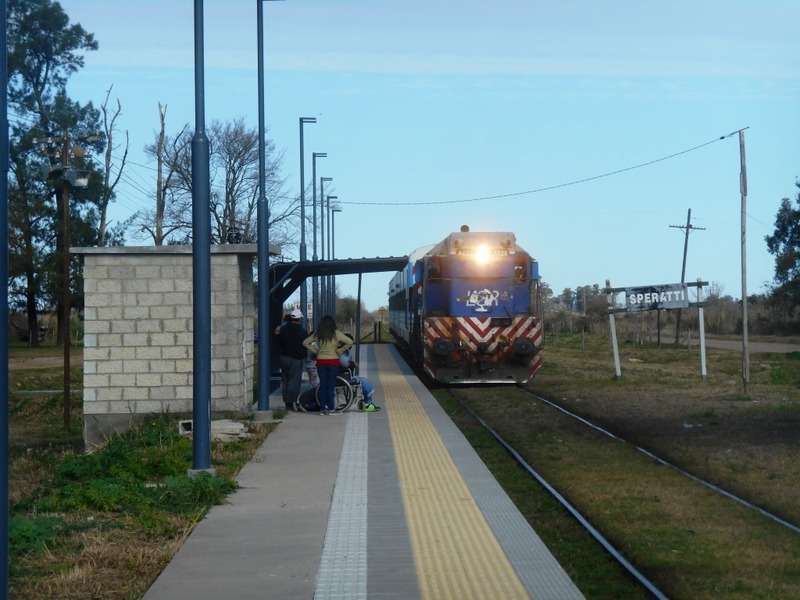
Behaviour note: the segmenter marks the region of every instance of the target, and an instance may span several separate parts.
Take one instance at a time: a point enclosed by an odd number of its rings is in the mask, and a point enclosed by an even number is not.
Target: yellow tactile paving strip
[[[398,370],[382,368],[380,374],[390,426],[413,553],[423,599],[439,600],[450,599],[455,600],[497,598],[509,599],[529,597],[505,555],[424,409],[404,375]],[[380,363],[386,366],[396,364],[388,352],[380,348]]]

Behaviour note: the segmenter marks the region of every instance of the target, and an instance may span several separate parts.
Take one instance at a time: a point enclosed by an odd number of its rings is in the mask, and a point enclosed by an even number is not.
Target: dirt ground
[[[753,354],[773,352],[777,353],[800,352],[800,344],[771,341],[748,341],[748,351]],[[714,338],[706,338],[706,347],[738,351],[742,350],[743,344],[741,340],[718,339]],[[692,347],[699,346],[699,340],[692,340]]]
[[[13,357],[9,358],[8,366],[9,370],[33,369],[46,368],[62,367],[64,363],[63,355],[59,356],[21,357]],[[83,362],[83,351],[79,349],[74,349],[70,356],[70,366],[73,367],[81,366]]]

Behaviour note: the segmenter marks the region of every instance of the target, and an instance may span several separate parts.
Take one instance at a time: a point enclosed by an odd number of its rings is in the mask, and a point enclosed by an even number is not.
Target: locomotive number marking
[[[455,251],[456,256],[463,257],[472,257],[476,255],[476,251],[474,249],[466,248],[462,248]],[[510,253],[508,249],[494,249],[489,251],[489,255],[495,257],[504,257],[509,256]]]

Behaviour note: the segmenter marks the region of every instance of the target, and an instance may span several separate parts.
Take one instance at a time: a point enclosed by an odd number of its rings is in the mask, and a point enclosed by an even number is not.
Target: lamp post
[[[70,315],[71,311],[70,269],[70,221],[69,206],[71,190],[76,187],[86,187],[88,183],[88,174],[84,171],[79,178],[75,170],[67,168],[69,154],[65,135],[65,142],[62,160],[66,170],[55,170],[50,174],[61,180],[63,230],[63,281],[64,289],[63,304],[64,310],[62,339],[64,346],[64,373],[63,384],[64,388],[63,425],[65,430],[69,430],[71,419],[70,363],[71,347]],[[73,156],[79,156],[75,151],[81,147],[73,146]],[[30,336],[39,332],[29,332]]]
[[[327,157],[327,154],[323,152],[312,152],[312,168],[313,196],[312,200],[313,204],[312,218],[313,228],[313,236],[312,260],[316,263],[318,259],[317,250],[317,208],[316,185],[316,159]],[[316,275],[312,278],[312,295],[313,317],[313,329],[316,330],[319,322],[319,316],[320,310],[318,292],[318,279]]]
[[[321,219],[320,228],[321,240],[320,244],[321,248],[322,259],[329,258],[329,253],[325,253],[325,211],[325,204],[324,183],[332,181],[332,177],[320,177],[320,209]],[[327,306],[327,277],[323,277],[321,283],[322,290],[321,292],[324,314],[330,314]]]
[[[64,132],[64,135],[55,137],[49,136],[44,140],[33,139],[34,144],[41,143],[41,152],[51,157],[57,164],[46,163],[42,164],[42,171],[55,185],[56,194],[60,192],[63,230],[61,239],[63,266],[63,309],[61,323],[61,339],[63,343],[64,376],[63,381],[64,398],[63,413],[63,430],[69,430],[71,419],[70,359],[71,348],[70,329],[71,300],[70,285],[70,215],[69,210],[70,196],[73,189],[87,187],[89,182],[89,170],[77,170],[70,163],[71,159],[83,159],[86,155],[85,148]],[[81,138],[82,141],[94,142],[99,139],[96,135]],[[29,331],[31,337],[39,332]]]
[[[74,169],[61,170],[60,176],[62,180],[61,184],[63,217],[63,275],[64,293],[63,302],[64,310],[62,339],[64,346],[64,371],[63,384],[64,390],[63,423],[65,431],[69,429],[71,420],[70,363],[71,349],[71,337],[70,324],[71,302],[70,277],[70,223],[69,204],[71,190],[76,187],[88,187],[88,172],[81,172],[79,176]],[[64,162],[65,168],[69,157],[65,142]],[[29,332],[29,335],[38,335],[38,332]],[[80,147],[75,145],[73,152]]]
[[[304,188],[305,184],[304,177],[304,125],[316,123],[316,118],[312,117],[299,117],[299,123],[300,145],[300,193],[301,201],[300,205],[301,209],[301,237],[299,250],[300,254],[299,258],[302,263],[306,260],[305,221],[305,192]],[[301,294],[300,300],[302,312],[306,326],[308,326],[307,311],[307,286],[305,280],[301,286],[300,290]]]
[[[256,0],[257,4],[258,83],[258,145],[259,193],[257,201],[257,250],[259,291],[258,306],[258,337],[259,341],[258,366],[260,384],[258,388],[258,411],[269,411],[270,375],[270,344],[269,265],[269,211],[265,191],[266,181],[265,148],[264,80],[264,57],[263,2],[268,0]]]
[[[330,309],[333,303],[333,293],[332,286],[333,276],[329,274],[326,279],[326,303]],[[330,248],[330,242],[331,238],[330,233],[331,220],[329,217],[328,224],[329,229],[328,232],[328,258],[331,259],[333,258]],[[326,212],[330,213],[330,200],[339,198],[335,195],[328,195],[326,198]]]
[[[204,42],[203,0],[194,0],[194,67],[195,131],[191,143],[192,220],[193,332],[193,471],[209,471],[211,467],[211,317],[211,269],[210,172],[210,146],[205,126]]]
[[[332,261],[335,257],[334,217],[336,212],[342,212],[342,209],[338,207],[333,207],[331,210],[330,220],[331,226],[331,233],[330,237],[331,243],[331,259]],[[330,308],[333,314],[336,315],[336,301],[335,280],[335,276],[331,276],[330,291]],[[328,204],[331,198],[337,199],[337,196],[328,196]]]

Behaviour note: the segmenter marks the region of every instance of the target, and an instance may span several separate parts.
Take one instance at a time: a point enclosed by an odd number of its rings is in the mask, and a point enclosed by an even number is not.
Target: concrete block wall
[[[73,249],[84,256],[85,327],[84,334],[84,435],[87,448],[100,443],[112,433],[129,428],[132,423],[149,414],[169,412],[173,414],[191,412],[193,403],[193,294],[192,251],[190,245],[140,248],[118,247]],[[212,413],[250,412],[253,408],[255,305],[253,277],[253,258],[257,251],[255,245],[222,245],[212,247],[211,262],[211,393]]]

